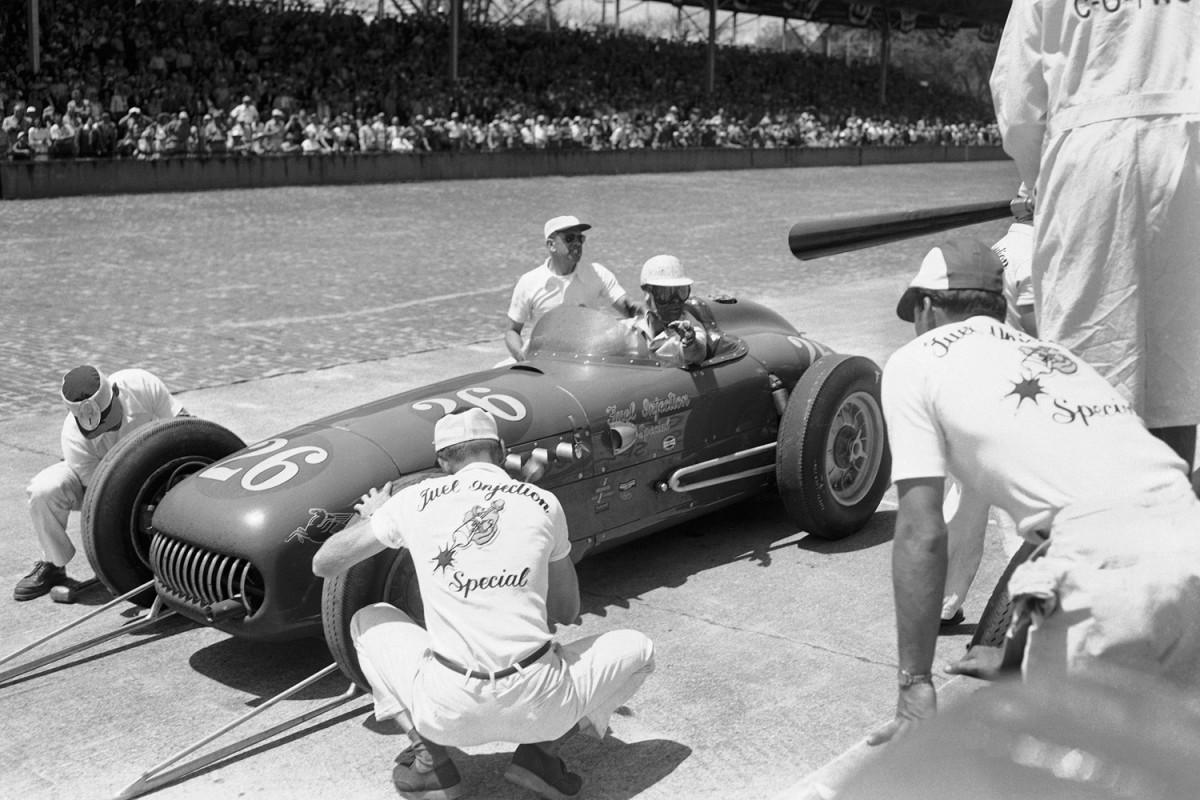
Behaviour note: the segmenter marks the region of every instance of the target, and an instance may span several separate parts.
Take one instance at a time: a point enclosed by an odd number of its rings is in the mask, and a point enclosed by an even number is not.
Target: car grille
[[[200,608],[213,606],[232,600],[240,602],[247,616],[254,614],[262,604],[264,594],[263,581],[257,569],[247,560],[211,551],[182,542],[157,532],[151,542],[150,555],[151,567],[156,577],[159,590],[168,592],[173,598]]]

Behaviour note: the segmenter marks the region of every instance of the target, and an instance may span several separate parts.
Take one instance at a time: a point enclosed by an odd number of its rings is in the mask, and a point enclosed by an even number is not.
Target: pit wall
[[[28,199],[73,196],[317,185],[529,177],[553,175],[595,175],[664,172],[1003,160],[1007,158],[1000,147],[916,145],[900,147],[745,149],[689,149],[601,151],[561,150],[403,154],[347,154],[311,156],[172,158],[145,161],[84,159],[36,162],[0,162],[0,199]]]

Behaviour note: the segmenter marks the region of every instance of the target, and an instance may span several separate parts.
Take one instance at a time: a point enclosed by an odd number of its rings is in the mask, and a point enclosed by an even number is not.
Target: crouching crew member
[[[85,491],[102,459],[118,442],[143,425],[153,421],[188,414],[158,377],[142,369],[125,369],[106,376],[93,366],[83,364],[64,375],[60,395],[69,411],[63,423],[60,440],[63,460],[39,472],[31,481],[27,489],[32,523],[43,554],[30,573],[20,580],[13,591],[15,600],[29,600],[48,593],[55,585],[71,585],[65,567],[77,552],[66,531],[70,511],[81,510]]]
[[[900,680],[896,717],[869,739],[877,744],[936,712],[932,672],[947,559],[947,530],[942,511],[943,480],[951,473],[986,503],[1007,511],[1025,539],[1042,544],[1037,555],[1014,572],[1010,584],[1016,619],[1030,622],[1022,659],[1026,680],[1088,672],[1159,679],[1190,687],[1200,684],[1200,503],[1193,494],[1184,461],[1148,431],[1130,403],[1088,365],[1059,345],[1042,342],[1006,325],[1001,263],[981,242],[953,241],[940,245],[941,258],[927,259],[898,304],[897,315],[914,325],[918,337],[892,355],[883,372],[882,401],[892,452],[898,504],[892,566],[897,619]]]
[[[562,645],[551,640],[555,623],[574,624],[579,614],[579,595],[564,512],[552,493],[510,478],[501,466],[504,450],[493,418],[478,408],[440,418],[433,433],[438,465],[448,475],[427,480],[389,496],[388,487],[367,493],[357,508],[364,519],[331,537],[314,556],[313,571],[326,579],[387,548],[408,548],[417,572],[427,630],[391,604],[379,603],[357,611],[350,628],[361,668],[373,691],[376,719],[395,718],[414,743],[392,775],[397,789],[407,798],[458,797],[464,793],[459,774],[446,749],[501,741],[519,743],[504,778],[547,798],[572,797],[580,791],[582,779],[567,770],[557,753],[563,742],[577,730],[603,738],[611,714],[634,694],[654,666],[652,641],[639,632],[621,629]]]

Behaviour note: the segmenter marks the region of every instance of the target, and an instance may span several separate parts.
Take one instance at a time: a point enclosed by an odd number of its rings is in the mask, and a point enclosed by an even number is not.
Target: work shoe
[[[54,586],[62,584],[69,580],[63,566],[57,566],[50,562],[38,560],[35,564],[31,572],[21,579],[16,585],[13,596],[16,601],[24,601],[33,599],[49,593]]]
[[[939,628],[943,629],[955,627],[963,623],[965,619],[965,615],[962,609],[960,607],[950,618],[941,618]]]
[[[398,763],[393,772],[393,782],[400,795],[408,800],[454,800],[465,794],[460,774],[453,762],[440,746],[426,747],[422,741],[411,746],[398,756]]]
[[[527,789],[547,800],[563,800],[577,796],[581,790],[583,781],[579,775],[569,772],[561,758],[550,754],[536,744],[521,744],[515,751],[511,761],[503,777],[510,782]]]

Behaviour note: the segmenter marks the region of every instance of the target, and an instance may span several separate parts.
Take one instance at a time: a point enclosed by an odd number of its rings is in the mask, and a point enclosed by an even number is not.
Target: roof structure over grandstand
[[[900,32],[922,29],[935,29],[950,35],[961,28],[979,29],[982,38],[998,37],[1009,12],[1011,0],[866,0],[859,2],[844,0],[718,0],[718,9],[843,26],[886,28]],[[675,5],[705,8],[710,7],[710,0],[667,0]]]

